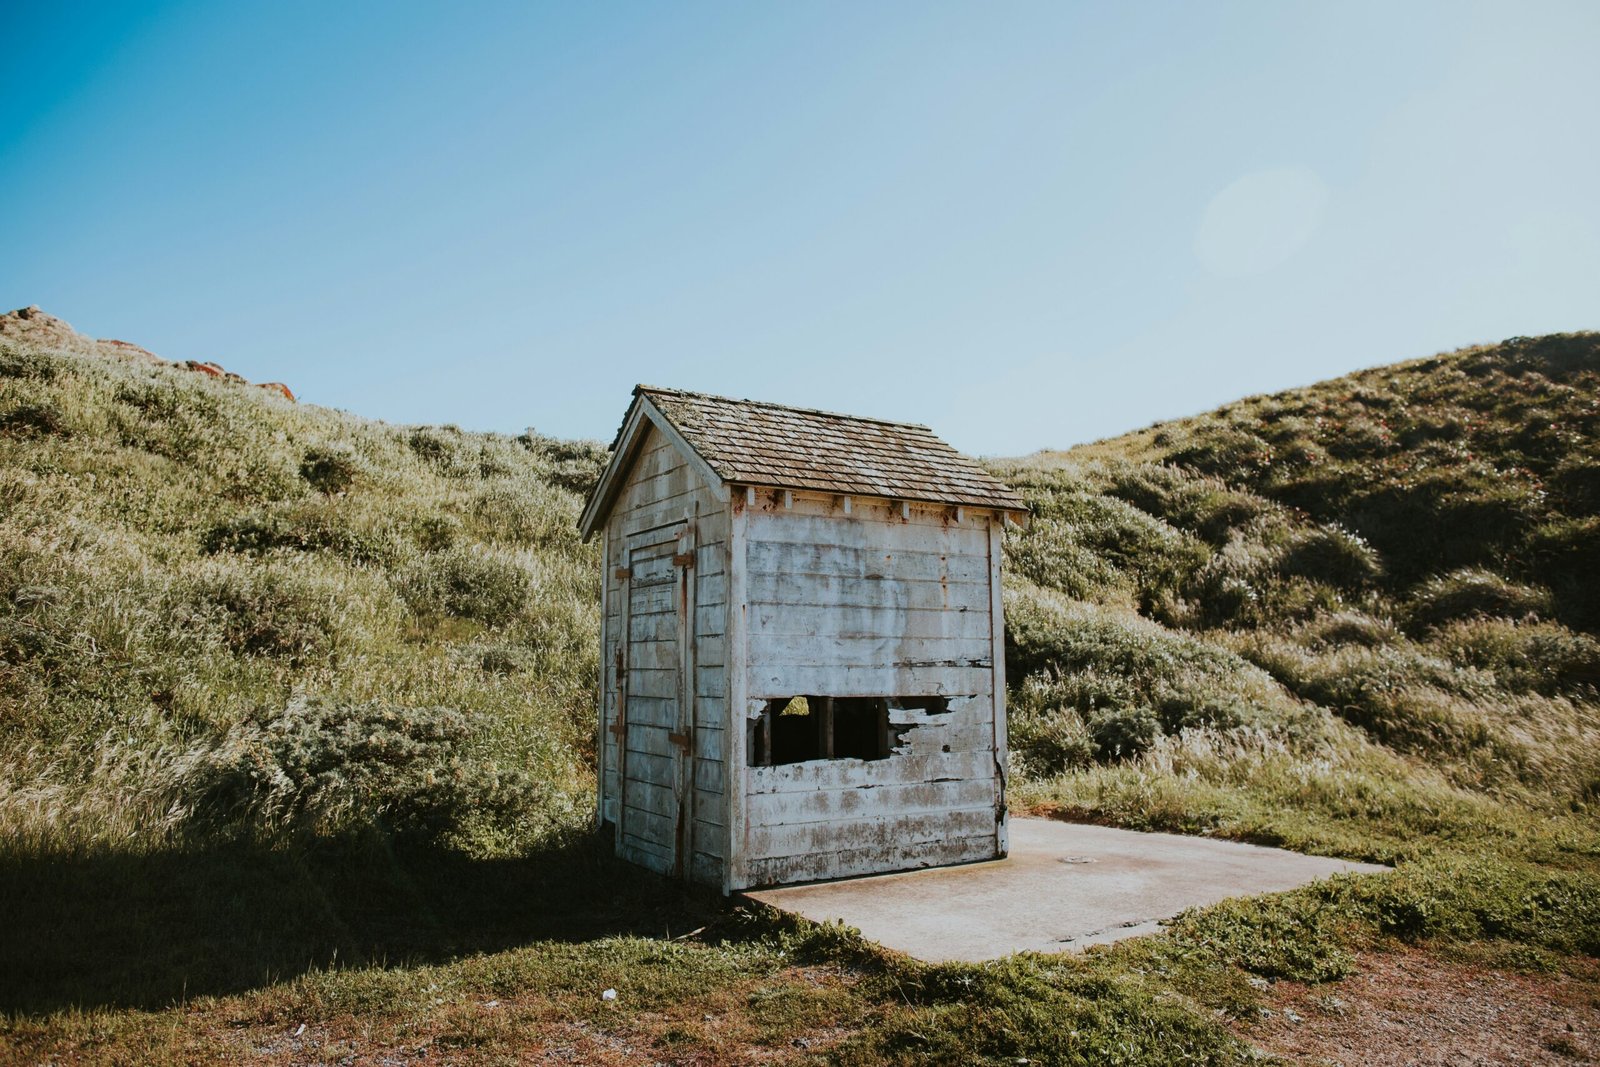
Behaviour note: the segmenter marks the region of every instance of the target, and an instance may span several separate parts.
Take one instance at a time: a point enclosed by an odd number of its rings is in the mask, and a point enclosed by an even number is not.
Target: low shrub
[[[1513,582],[1489,571],[1475,568],[1466,568],[1425,581],[1413,591],[1406,611],[1407,622],[1414,630],[1427,630],[1455,620],[1474,617],[1533,618],[1548,615],[1551,610],[1551,598],[1546,590]]]
[[[190,600],[183,606],[180,622],[189,630],[216,628],[227,647],[236,655],[277,657],[299,664],[324,657],[333,646],[341,621],[340,590],[334,585],[278,567],[214,569],[197,583]]]
[[[312,487],[325,494],[339,494],[348,491],[354,483],[362,468],[360,461],[352,451],[345,447],[333,446],[319,446],[307,450],[300,464],[299,473]]]
[[[35,403],[21,403],[0,414],[0,435],[17,437],[30,436],[65,436],[71,433],[71,429],[64,415],[56,405],[48,402]]]
[[[18,347],[0,341],[0,378],[24,379],[39,382],[47,382],[55,379],[59,370],[57,359],[42,351]]]
[[[1330,525],[1297,532],[1284,545],[1277,556],[1276,567],[1280,573],[1303,577],[1339,588],[1358,590],[1368,586],[1382,575],[1382,565],[1377,553],[1364,539],[1336,525]]]
[[[1582,454],[1573,454],[1565,457],[1557,464],[1549,480],[1551,489],[1571,515],[1591,515],[1600,514],[1600,458]]]
[[[1433,635],[1432,643],[1458,664],[1491,672],[1498,686],[1512,691],[1593,696],[1600,687],[1600,643],[1588,635],[1576,633],[1559,624],[1480,618],[1448,624]]]
[[[1093,739],[1097,754],[1104,761],[1134,758],[1149,749],[1161,734],[1162,725],[1154,710],[1146,706],[1098,709],[1090,715],[1087,725],[1089,736]]]
[[[212,525],[201,537],[201,549],[208,554],[231,552],[258,555],[280,549],[308,553],[327,551],[359,564],[395,562],[403,552],[398,535],[387,518],[377,521],[331,502],[283,505],[235,516]]]
[[[397,577],[397,590],[414,612],[424,615],[447,615],[476,620],[490,626],[505,626],[521,616],[530,602],[534,587],[532,575],[514,558],[480,549],[461,547],[427,553]]]
[[[1253,493],[1232,488],[1219,480],[1164,464],[1113,463],[1106,466],[1103,475],[1108,493],[1214,545],[1225,545],[1231,532],[1248,525],[1275,509],[1271,502]]]
[[[548,466],[546,477],[551,484],[586,497],[598,481],[610,457],[609,450],[596,442],[550,438],[530,430],[517,438],[517,442],[543,460]]]
[[[576,546],[579,542],[578,530],[557,498],[562,492],[550,485],[527,478],[503,477],[488,482],[474,496],[471,506],[473,517],[486,538],[492,541],[529,546]]]
[[[1341,611],[1316,617],[1300,628],[1295,635],[1297,640],[1313,648],[1333,648],[1350,645],[1366,648],[1378,648],[1401,640],[1400,631],[1390,620],[1377,618],[1357,611]]]
[[[403,707],[381,702],[345,704],[295,696],[284,706],[247,717],[190,756],[177,781],[180,799],[190,808],[197,824],[208,827],[231,826],[269,835],[303,833],[331,835],[369,825],[400,833],[440,836],[463,829],[471,820],[522,817],[539,812],[541,792],[529,775],[461,756],[461,748],[472,732],[468,718],[453,709]]]

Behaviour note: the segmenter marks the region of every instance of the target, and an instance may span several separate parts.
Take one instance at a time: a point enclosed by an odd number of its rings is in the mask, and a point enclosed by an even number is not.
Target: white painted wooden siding
[[[734,558],[745,597],[744,644],[729,660],[744,665],[738,690],[743,709],[730,750],[743,753],[745,724],[771,699],[803,695],[875,697],[944,696],[950,698],[946,715],[890,710],[891,725],[902,727],[900,747],[883,760],[840,759],[741,769],[741,789],[733,798],[735,827],[730,889],[991,858],[1004,850],[1002,761],[997,756],[995,658],[999,645],[993,623],[995,567],[991,558],[991,525],[1001,520],[968,511],[958,520],[953,509],[854,501],[847,514],[843,502],[822,495],[758,494],[754,507],[735,494],[735,523],[745,522],[745,549]]]

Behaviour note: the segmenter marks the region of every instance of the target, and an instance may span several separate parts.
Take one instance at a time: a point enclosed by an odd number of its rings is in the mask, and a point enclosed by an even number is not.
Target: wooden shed
[[[1003,525],[1026,514],[1021,499],[924,427],[640,385],[613,445],[613,456],[579,520],[585,540],[603,530],[604,583],[599,729],[599,821],[612,827],[618,855],[658,871],[730,890],[994,858],[1007,853],[1005,696],[1000,568]]]

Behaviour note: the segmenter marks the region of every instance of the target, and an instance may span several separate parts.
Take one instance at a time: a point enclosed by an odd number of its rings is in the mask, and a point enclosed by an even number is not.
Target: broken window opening
[[[948,700],[943,697],[833,697],[808,695],[768,700],[758,717],[748,720],[748,762],[751,767],[774,766],[829,759],[883,760],[889,757],[911,726],[890,725],[889,709],[922,711],[929,715],[948,712]]]

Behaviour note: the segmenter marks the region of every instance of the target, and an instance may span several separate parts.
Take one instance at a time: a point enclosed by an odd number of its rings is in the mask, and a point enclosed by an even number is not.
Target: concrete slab
[[[1192,907],[1215,903],[1229,897],[1287,890],[1341,872],[1376,873],[1390,868],[1207,838],[1138,832],[1040,819],[1013,819],[1010,824],[1010,856],[1005,860],[747,892],[748,897],[819,922],[838,918],[880,944],[930,962],[988,960],[1021,951],[1053,952],[1072,951],[1158,931],[1161,921]]]

